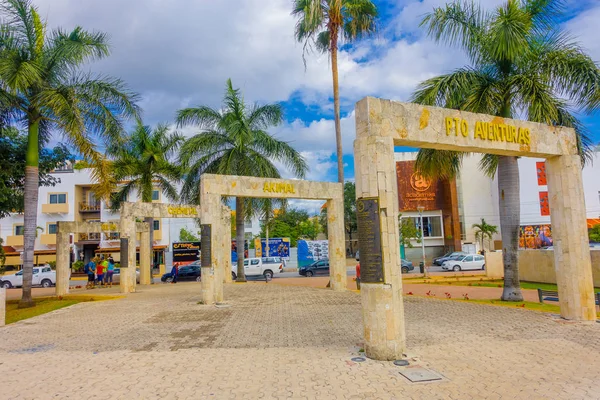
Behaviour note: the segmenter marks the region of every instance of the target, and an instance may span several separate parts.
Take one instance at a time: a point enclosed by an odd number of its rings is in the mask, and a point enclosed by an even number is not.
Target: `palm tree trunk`
[[[237,282],[246,282],[246,279],[244,269],[244,232],[245,234],[244,225],[244,199],[240,197],[236,197],[236,233],[237,255]]]
[[[336,136],[337,159],[338,169],[338,182],[344,184],[343,156],[342,145],[342,139],[340,114],[339,90],[337,56],[337,50],[338,27],[334,25],[331,31],[331,49],[332,71],[333,85],[334,107],[335,130]]]
[[[38,190],[39,184],[39,122],[29,123],[28,132],[28,141],[26,159],[24,191],[24,243],[23,266],[23,284],[22,297],[19,303],[19,308],[33,307],[35,304],[32,299],[32,291],[31,293],[34,251],[37,229]]]
[[[266,242],[265,251],[266,257],[269,257],[269,233],[269,214],[267,210],[266,217],[265,229],[266,233]]]
[[[521,291],[519,279],[518,258],[518,234],[520,222],[520,191],[518,162],[516,157],[499,156],[498,171],[499,207],[501,234],[503,246],[504,280],[504,287],[502,297],[502,301],[522,301],[523,297]]]
[[[154,283],[153,280],[152,276],[153,264],[154,253],[153,249],[154,235],[154,223],[153,225],[154,219],[151,217],[147,217],[146,216],[145,221],[148,225],[149,229],[149,237],[150,245],[149,243],[150,254],[150,258],[149,267],[150,271],[148,272],[150,277],[150,284]],[[140,268],[141,266],[142,265],[140,261]]]

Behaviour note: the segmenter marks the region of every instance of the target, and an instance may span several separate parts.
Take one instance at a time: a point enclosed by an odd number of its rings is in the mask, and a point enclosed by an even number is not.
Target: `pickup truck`
[[[276,264],[263,264],[262,259],[260,258],[249,258],[244,260],[244,272],[247,277],[260,276],[264,276],[268,280],[272,279],[275,271],[281,272],[280,265]],[[233,279],[237,278],[236,274],[237,270],[237,264],[233,262],[232,269],[232,275]]]
[[[56,272],[49,267],[34,267],[33,269],[32,286],[41,286],[45,288],[51,287],[56,284]],[[22,270],[12,275],[8,275],[0,276],[0,284],[5,288],[21,287],[23,284],[23,270]]]

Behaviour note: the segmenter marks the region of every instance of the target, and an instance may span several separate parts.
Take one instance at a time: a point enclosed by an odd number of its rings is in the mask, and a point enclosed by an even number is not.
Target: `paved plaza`
[[[355,292],[334,292],[330,290],[258,282],[225,285],[228,308],[200,305],[200,285],[196,283],[144,287],[123,299],[80,304],[21,322],[0,329],[0,367],[2,398],[13,399],[209,399],[250,399],[267,398],[320,399],[600,399],[600,323],[569,323],[547,314],[515,309],[409,296],[405,297],[410,368],[426,368],[440,374],[444,379],[428,383],[412,383],[399,373],[408,368],[377,361],[354,362],[350,359],[360,355],[362,330],[360,295]]]

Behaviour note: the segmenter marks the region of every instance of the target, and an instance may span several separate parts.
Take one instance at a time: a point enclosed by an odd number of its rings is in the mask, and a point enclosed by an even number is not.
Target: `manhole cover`
[[[409,368],[401,371],[399,373],[408,379],[412,382],[421,382],[441,380],[442,376],[435,372],[424,368]]]
[[[396,360],[392,363],[397,366],[405,366],[409,365],[409,362],[406,360]]]
[[[358,362],[362,362],[366,361],[366,358],[362,357],[355,357],[351,358],[351,361]]]

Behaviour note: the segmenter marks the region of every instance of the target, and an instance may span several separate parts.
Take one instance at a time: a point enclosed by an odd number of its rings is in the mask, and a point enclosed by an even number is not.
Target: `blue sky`
[[[152,125],[160,122],[171,123],[177,109],[204,103],[218,108],[227,78],[243,91],[247,102],[279,102],[285,107],[286,123],[272,131],[277,137],[291,142],[307,159],[311,168],[307,178],[313,180],[336,180],[335,147],[330,64],[327,56],[308,55],[306,70],[302,61],[302,46],[294,41],[293,32],[295,20],[290,16],[291,0],[234,0],[225,1],[203,0],[127,0],[33,0],[51,27],[60,26],[70,29],[77,25],[109,33],[112,47],[112,57],[89,66],[93,71],[122,78],[141,95],[145,123]],[[435,7],[445,4],[445,0],[377,0],[380,13],[379,32],[375,37],[352,46],[344,46],[339,56],[340,84],[345,175],[350,180],[354,176],[352,150],[354,135],[354,104],[366,95],[406,101],[420,81],[463,65],[467,60],[459,50],[445,48],[432,42],[418,26],[421,16]],[[565,27],[576,37],[595,60],[600,60],[600,43],[597,39],[597,25],[600,20],[600,0],[568,0],[568,12],[561,18]],[[584,118],[596,141],[600,142],[600,116]],[[484,7],[493,7],[503,0],[480,0]],[[184,134],[191,135],[196,132],[189,128]]]

